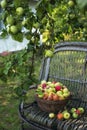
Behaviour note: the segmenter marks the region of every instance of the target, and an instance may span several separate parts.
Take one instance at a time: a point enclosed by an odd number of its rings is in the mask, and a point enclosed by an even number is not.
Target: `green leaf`
[[[3,28],[1,35],[0,33],[0,38],[6,38],[8,34],[6,30],[4,29]]]
[[[9,70],[11,66],[11,61],[7,63],[3,72],[6,76],[7,75]]]
[[[14,35],[12,33],[11,35],[14,40],[21,42],[23,41],[23,34],[22,33],[18,33]]]

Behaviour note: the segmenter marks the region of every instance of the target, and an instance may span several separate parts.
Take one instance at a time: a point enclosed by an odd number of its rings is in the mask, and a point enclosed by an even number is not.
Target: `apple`
[[[55,81],[51,82],[54,84],[57,82]]]
[[[75,112],[79,115],[81,114],[81,111],[77,109]]]
[[[10,30],[10,26],[5,27],[7,28],[7,31],[9,34]]]
[[[70,112],[73,113],[76,111],[76,108],[71,108]]]
[[[47,81],[43,80],[42,79],[41,84],[46,83],[46,82]]]
[[[55,88],[49,88],[44,90],[49,93],[54,92],[55,92]]]
[[[59,98],[57,94],[53,94],[53,100],[55,101],[59,100]]]
[[[39,90],[42,90],[42,86],[38,86],[37,88],[37,92]]]
[[[55,114],[53,113],[49,113],[49,117],[52,118],[56,117],[55,116]]]
[[[58,113],[57,115],[57,119],[61,120],[62,118],[63,120],[64,115],[63,117],[63,113]]]
[[[63,94],[63,95],[66,99],[70,94],[69,90],[68,92],[64,93]]]
[[[64,95],[62,94],[64,93],[60,90],[61,91],[57,91],[57,95],[60,96]]]
[[[63,91],[63,93],[65,93],[69,92],[68,88],[64,88]]]
[[[2,0],[1,3],[0,3],[2,8],[6,8],[7,4],[6,0]]]
[[[61,113],[65,114],[64,113],[68,112],[68,110],[65,110]]]
[[[46,83],[49,85],[52,83],[49,81]]]
[[[14,20],[13,15],[12,17],[11,15],[7,17],[6,20],[7,24],[8,24],[12,25],[14,22]]]
[[[56,86],[55,87],[56,91],[62,90],[61,89],[62,87],[58,85]]]
[[[22,15],[24,13],[24,9],[21,7],[17,7],[16,10],[17,15]]]
[[[59,98],[59,100],[64,100],[65,99],[63,95],[60,95]]]
[[[38,94],[39,99],[40,98],[43,98],[44,94]]]
[[[48,94],[48,98],[46,99],[50,100],[53,100],[53,93],[49,93],[51,94]]]
[[[69,112],[65,112],[63,115],[64,119],[69,119],[70,117],[70,113]]]
[[[43,89],[45,89],[47,85],[45,84],[47,83],[44,83],[41,85]]]
[[[47,100],[53,100],[53,95],[51,93],[49,96],[48,94]]]
[[[17,27],[15,26],[17,25],[13,25],[10,27],[10,31],[14,34],[16,34],[18,31]]]
[[[75,112],[73,112],[72,115],[73,118],[78,118],[78,114]]]
[[[62,83],[58,82],[57,83],[56,81],[55,86],[63,86]]]
[[[82,113],[84,113],[84,108],[83,107],[79,107],[78,110]]]
[[[74,5],[74,4],[73,0],[70,0],[68,3],[69,7],[73,7]]]
[[[48,85],[51,87],[55,87],[56,86],[52,83]]]

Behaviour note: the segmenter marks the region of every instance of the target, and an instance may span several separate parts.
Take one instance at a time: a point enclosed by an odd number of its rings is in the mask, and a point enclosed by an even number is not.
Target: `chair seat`
[[[33,103],[29,105],[25,105],[22,110],[20,108],[20,115],[21,115],[23,120],[24,120],[25,123],[26,121],[29,126],[31,125],[33,126],[31,126],[32,130],[36,129],[35,130],[39,129],[37,130],[86,130],[87,128],[87,112],[85,109],[85,113],[82,115],[77,119],[73,119],[71,118],[67,120],[58,120],[56,117],[51,119],[49,117],[49,113],[45,112],[41,110],[40,109],[37,104],[38,103],[34,102]],[[66,107],[68,110],[73,107],[77,107],[81,106],[84,107],[85,103],[78,102],[78,100],[73,100],[69,102]]]

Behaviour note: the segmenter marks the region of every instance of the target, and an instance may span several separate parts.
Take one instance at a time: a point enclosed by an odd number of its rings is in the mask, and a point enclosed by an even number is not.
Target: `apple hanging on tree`
[[[16,25],[12,25],[10,28],[10,31],[14,34],[15,34],[19,31],[18,30]]]
[[[3,9],[6,8],[7,4],[7,1],[6,0],[2,0],[0,4]]]
[[[14,23],[14,19],[12,15],[8,16],[7,16],[6,20],[7,24],[13,25]]]
[[[16,7],[16,11],[17,15],[22,15],[24,13],[24,9],[22,7],[18,7],[17,9]]]

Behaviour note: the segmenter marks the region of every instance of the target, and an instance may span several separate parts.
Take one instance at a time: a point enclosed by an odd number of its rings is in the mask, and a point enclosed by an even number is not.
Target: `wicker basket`
[[[56,113],[64,108],[70,98],[70,96],[67,98],[63,100],[54,101],[48,100],[43,99],[38,97],[39,96],[35,96],[37,103],[40,109],[46,112],[50,112],[49,113],[51,112]]]

